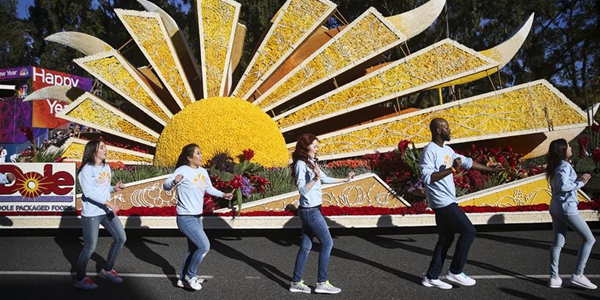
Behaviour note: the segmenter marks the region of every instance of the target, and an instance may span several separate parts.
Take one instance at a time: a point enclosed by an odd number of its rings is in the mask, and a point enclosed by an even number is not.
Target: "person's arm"
[[[570,176],[566,169],[559,166],[555,178],[559,184],[557,187],[561,192],[567,192],[579,189],[585,185],[589,179],[586,175],[582,176],[581,180],[577,180],[573,181]]]
[[[306,195],[320,179],[320,173],[318,169],[319,168],[315,168],[315,176],[308,182],[306,182],[306,174],[308,171],[308,166],[303,161],[298,161],[296,164],[294,172],[295,172],[296,185],[301,195]]]
[[[494,173],[497,172],[504,170],[504,169],[501,164],[497,164],[491,167],[486,166],[477,162],[473,161],[472,166],[469,168],[471,169],[479,171]]]
[[[205,179],[206,187],[206,192],[210,195],[217,197],[223,198],[227,200],[231,200],[233,197],[233,193],[225,193],[216,189],[213,185],[207,172],[206,171],[202,173]]]
[[[435,153],[432,151],[427,151],[428,149],[427,147],[426,150],[422,153],[420,162],[421,172],[421,177],[422,181],[426,184],[431,184],[436,182],[457,171],[454,166],[445,167],[447,168],[438,172],[435,168]],[[459,163],[455,161],[453,165]]]
[[[319,169],[320,173],[321,182],[330,184],[331,183],[336,183],[349,182],[353,177],[354,179],[355,174],[354,172],[350,172],[346,178],[332,178],[327,175],[326,174],[326,173]]]
[[[176,174],[177,170],[175,170],[175,173],[171,174],[165,181],[163,184],[163,188],[165,191],[169,191],[173,188],[183,180],[184,176],[180,174]]]

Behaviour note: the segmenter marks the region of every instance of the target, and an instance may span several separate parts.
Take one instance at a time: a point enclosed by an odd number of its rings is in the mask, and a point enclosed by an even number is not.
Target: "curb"
[[[435,218],[433,214],[423,214],[419,215],[384,215],[362,216],[331,216],[326,218],[330,228],[377,228],[400,227],[420,227],[435,226]],[[301,223],[298,217],[294,216],[276,217],[238,217],[234,219],[227,217],[208,216],[203,218],[205,229],[292,229],[301,228]],[[79,216],[5,216],[0,219],[0,229],[58,229],[81,228]],[[529,224],[540,223],[551,223],[551,217],[548,211],[536,211],[532,212],[507,212],[485,213],[466,213],[473,225]],[[135,216],[119,216],[126,229],[177,229],[175,217]],[[593,222],[600,221],[600,212],[593,210],[583,210],[579,212],[586,222]]]

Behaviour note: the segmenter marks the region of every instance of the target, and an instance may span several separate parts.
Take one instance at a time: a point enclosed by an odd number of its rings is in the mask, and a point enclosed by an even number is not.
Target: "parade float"
[[[259,191],[272,182],[262,180],[258,173],[245,172],[251,163],[272,173],[285,172],[297,137],[306,131],[317,134],[320,141],[319,158],[326,163],[345,161],[375,162],[353,181],[324,188],[324,211],[332,227],[434,226],[433,216],[419,197],[419,188],[409,190],[408,186],[416,182],[418,151],[430,140],[429,123],[436,116],[447,119],[452,129],[452,145],[492,145],[500,150],[494,155],[485,155],[485,163],[505,163],[501,148],[518,154],[509,179],[498,179],[495,186],[484,186],[458,198],[474,224],[496,224],[549,222],[550,189],[541,171],[530,173],[517,169],[517,160],[544,155],[550,141],[560,137],[571,141],[585,129],[596,108],[583,111],[548,82],[540,80],[499,90],[426,108],[403,107],[394,100],[427,90],[436,90],[485,78],[497,72],[512,59],[528,36],[534,19],[533,14],[504,43],[479,52],[448,38],[414,52],[409,51],[405,42],[430,26],[442,11],[446,1],[432,0],[410,11],[394,16],[384,16],[372,7],[351,22],[330,30],[323,25],[334,13],[336,5],[328,0],[288,0],[277,12],[240,79],[235,82],[233,74],[240,60],[246,27],[239,23],[241,4],[228,0],[198,1],[196,5],[200,46],[200,62],[196,60],[181,30],[167,13],[149,1],[137,0],[146,11],[114,10],[147,60],[149,66],[135,66],[118,50],[91,35],[75,32],[58,32],[45,39],[68,46],[81,53],[75,63],[127,102],[119,109],[97,95],[67,86],[49,87],[32,93],[26,100],[59,99],[69,103],[58,117],[99,130],[109,145],[108,162],[132,169],[145,165],[172,168],[182,146],[191,143],[199,144],[208,163],[215,186],[242,190],[244,178],[253,185],[255,193],[228,204],[209,208],[205,221],[207,228],[297,228],[300,223],[293,215],[300,195],[292,190],[261,197]],[[123,207],[121,218],[139,218],[142,227],[174,228],[174,194],[162,189],[166,174],[127,183],[128,188],[113,195],[111,200]],[[78,227],[76,216],[33,216],[9,216],[16,227]],[[86,140],[71,137],[62,148],[64,162],[80,162]],[[597,205],[581,191],[578,199],[590,209],[581,211],[587,220],[598,220]],[[225,176],[211,159],[225,153],[236,169]],[[398,60],[381,63],[380,55],[396,47],[406,49],[406,56]],[[398,166],[408,179],[399,184],[401,175],[381,175],[386,166]],[[457,180],[476,180],[466,173]]]

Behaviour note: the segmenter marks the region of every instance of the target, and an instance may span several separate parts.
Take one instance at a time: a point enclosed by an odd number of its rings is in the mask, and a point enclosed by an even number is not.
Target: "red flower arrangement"
[[[412,207],[392,208],[370,207],[350,207],[328,206],[322,208],[323,215],[328,216],[361,215],[403,215],[426,214],[433,214],[433,210],[428,210],[426,206],[423,202],[415,202]],[[547,211],[549,207],[546,203],[545,204],[531,205],[508,207],[478,206],[466,206],[460,207],[467,213],[517,212],[536,211]],[[158,216],[167,217],[176,216],[176,209],[174,205],[167,207],[156,207],[152,208],[144,207],[134,207],[130,209],[120,211],[118,215],[125,216]],[[22,216],[31,215],[48,216],[79,215],[80,211],[75,212],[1,212],[0,215],[7,216]],[[258,211],[241,213],[241,216],[295,216],[295,210],[287,211]],[[594,201],[588,202],[582,202],[578,204],[579,210],[600,210],[600,198]],[[203,215],[227,216],[231,216],[231,213],[221,213],[217,214],[211,211],[205,211]]]

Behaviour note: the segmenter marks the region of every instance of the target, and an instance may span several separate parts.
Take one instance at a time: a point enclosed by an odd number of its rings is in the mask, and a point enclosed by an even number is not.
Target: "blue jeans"
[[[176,219],[178,227],[183,234],[187,237],[188,249],[184,257],[180,276],[182,279],[187,275],[189,279],[195,277],[198,267],[210,249],[210,243],[207,236],[203,230],[203,224],[200,216],[184,215],[178,215]]]
[[[463,272],[463,268],[466,263],[470,247],[476,235],[476,229],[463,211],[454,203],[442,208],[434,209],[438,239],[434,251],[433,256],[426,274],[426,277],[430,279],[438,279],[442,269],[447,253],[455,238],[455,233],[459,232],[460,236],[457,242],[453,260],[449,269],[454,274],[459,274]]]
[[[552,277],[556,277],[559,276],[559,263],[560,253],[565,243],[565,239],[567,231],[567,227],[570,227],[581,236],[583,240],[578,253],[577,263],[575,269],[574,274],[578,275],[582,275],[584,271],[586,263],[589,257],[592,247],[595,242],[595,239],[589,227],[579,213],[574,215],[566,215],[550,212],[552,219],[554,234],[554,241],[551,249],[550,262],[550,272]]]
[[[302,275],[308,255],[312,247],[312,240],[315,235],[321,244],[321,249],[319,254],[317,283],[319,283],[327,281],[327,270],[331,251],[333,247],[333,241],[327,225],[319,207],[314,207],[312,208],[301,208],[298,210],[298,214],[302,222],[302,235],[301,246],[297,255],[292,281],[293,282],[298,282],[302,280]]]
[[[100,224],[106,229],[113,238],[113,242],[110,248],[107,259],[106,264],[103,268],[104,270],[109,271],[114,268],[115,262],[126,241],[126,235],[122,224],[119,218],[115,217],[111,220],[105,215],[89,217],[82,216],[81,220],[83,232],[84,247],[78,258],[77,265],[77,280],[80,280],[86,277],[86,271],[87,265],[91,256],[94,252],[98,241],[99,228]]]

